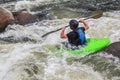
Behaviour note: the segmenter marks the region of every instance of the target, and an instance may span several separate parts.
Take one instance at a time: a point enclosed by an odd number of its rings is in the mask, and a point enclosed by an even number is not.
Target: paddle
[[[91,15],[88,17],[83,20],[86,20],[92,18],[96,19],[102,16],[103,12],[102,10],[96,10],[98,11],[93,11]],[[62,29],[63,28],[59,28],[59,29],[51,31],[41,36],[44,37],[50,34],[58,31]],[[69,27],[69,25],[65,26],[68,27]]]

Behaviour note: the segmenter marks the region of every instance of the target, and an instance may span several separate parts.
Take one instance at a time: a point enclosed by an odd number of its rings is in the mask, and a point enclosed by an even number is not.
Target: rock
[[[0,7],[0,30],[4,30],[7,25],[13,23],[14,23],[14,17],[10,11],[2,7]]]
[[[33,23],[33,22],[37,21],[38,17],[35,15],[34,15],[27,11],[19,11],[13,14],[15,18],[16,23],[19,24],[24,25],[29,23]]]
[[[45,11],[41,12],[43,11],[35,12],[29,12],[25,10],[20,10],[22,11],[12,12],[15,18],[16,24],[19,24],[24,25],[30,23],[37,22],[35,21],[40,21],[46,19],[54,19],[52,14],[48,13],[50,12]],[[34,14],[33,15],[33,13],[34,13]],[[48,16],[48,14],[49,14],[49,15]]]
[[[112,55],[117,57],[120,58],[120,42],[115,42],[109,45],[105,48],[101,51],[103,51],[109,53],[107,54],[112,54]]]
[[[112,55],[119,58],[120,60],[120,41],[116,42],[110,44],[106,47],[101,50],[98,51],[91,54],[88,55],[98,54],[97,53],[99,54],[99,52],[104,52],[109,54],[113,54]]]

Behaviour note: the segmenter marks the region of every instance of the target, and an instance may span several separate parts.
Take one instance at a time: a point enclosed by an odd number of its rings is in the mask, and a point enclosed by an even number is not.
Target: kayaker
[[[86,40],[85,33],[84,31],[89,29],[89,27],[87,23],[82,19],[79,20],[81,21],[73,20],[75,19],[71,20],[70,19],[69,26],[70,24],[70,28],[72,31],[66,34],[65,35],[65,31],[66,27],[64,26],[63,26],[61,31],[60,36],[62,39],[68,38],[69,43],[69,47],[67,43],[67,47],[68,47],[74,50],[74,49],[78,49],[79,47],[77,46],[84,45],[86,44]],[[77,27],[79,26],[79,22],[83,23],[84,25],[84,27]]]

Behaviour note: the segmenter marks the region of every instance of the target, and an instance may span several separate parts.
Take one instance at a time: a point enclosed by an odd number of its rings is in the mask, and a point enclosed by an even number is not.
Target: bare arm
[[[88,24],[82,19],[80,19],[80,22],[84,24],[85,30],[88,30],[89,28]]]
[[[62,28],[60,35],[61,38],[67,38],[67,35],[64,33],[66,28],[65,26],[63,27]]]

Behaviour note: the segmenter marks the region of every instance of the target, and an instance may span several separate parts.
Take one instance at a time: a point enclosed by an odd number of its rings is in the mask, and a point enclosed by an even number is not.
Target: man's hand
[[[85,31],[86,30],[90,29],[89,28],[89,25],[83,20],[85,19],[81,19],[78,21],[84,24]]]
[[[84,23],[85,22],[84,19],[80,19],[79,22]]]
[[[66,27],[67,26],[63,26],[62,29],[65,29]]]

